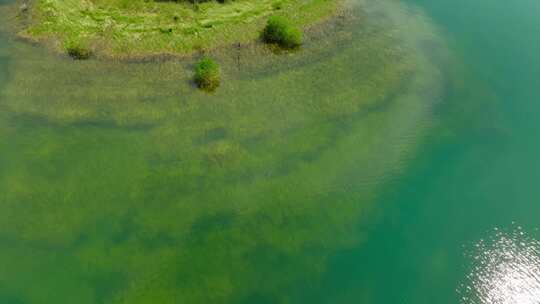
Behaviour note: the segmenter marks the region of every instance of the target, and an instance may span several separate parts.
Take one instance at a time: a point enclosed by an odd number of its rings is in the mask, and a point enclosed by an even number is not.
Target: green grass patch
[[[79,40],[83,36],[89,48],[95,50],[96,57],[134,58],[165,54],[184,55],[229,45],[237,42],[246,43],[257,39],[268,18],[277,11],[290,20],[292,26],[300,28],[323,20],[336,12],[342,0],[269,0],[199,1],[193,4],[189,1],[126,0],[36,0],[30,6],[29,23],[24,25],[21,36],[38,40],[51,40],[61,42],[50,45],[65,45],[67,41]],[[292,31],[291,39],[298,38],[298,32]]]

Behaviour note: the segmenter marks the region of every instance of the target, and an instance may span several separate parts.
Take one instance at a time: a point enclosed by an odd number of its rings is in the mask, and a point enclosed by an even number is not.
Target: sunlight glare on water
[[[471,272],[467,277],[467,281],[458,292],[462,294],[461,303],[482,304],[535,304],[540,303],[540,242],[526,235],[520,226],[512,232],[508,233],[496,229],[493,237],[486,241],[482,240],[476,244],[475,252],[472,256],[474,265]]]

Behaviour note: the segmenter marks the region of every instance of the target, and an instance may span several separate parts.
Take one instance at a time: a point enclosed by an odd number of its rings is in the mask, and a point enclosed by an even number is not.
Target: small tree
[[[218,64],[212,59],[208,57],[204,57],[196,64],[195,71],[195,75],[194,80],[199,88],[208,91],[212,91],[216,89],[220,85],[221,77],[221,70]]]
[[[301,31],[297,28],[292,25],[290,21],[286,18],[281,16],[273,16],[268,19],[267,24],[263,31],[262,36],[264,41],[268,43],[274,43],[284,48],[294,48],[299,47],[302,43],[303,36]]]

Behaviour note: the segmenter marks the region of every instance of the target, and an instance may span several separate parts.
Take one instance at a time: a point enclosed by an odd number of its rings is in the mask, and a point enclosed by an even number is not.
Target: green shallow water
[[[252,47],[213,54],[224,63],[225,78],[222,87],[213,95],[196,92],[190,82],[191,60],[138,63],[75,62],[2,34],[0,48],[0,303],[460,303],[493,303],[494,295],[482,293],[485,274],[500,273],[476,268],[478,251],[497,257],[497,247],[520,253],[522,248],[499,240],[504,237],[536,247],[536,179],[538,172],[534,92],[539,63],[533,38],[538,28],[533,16],[540,8],[532,1],[521,0],[512,6],[488,2],[372,1],[350,1],[347,14],[327,28],[332,39],[320,40],[320,33],[310,34],[306,47],[296,54],[273,54],[264,48]],[[510,304],[516,295],[491,287]],[[526,276],[529,289],[534,296],[535,275]],[[536,266],[535,251],[528,251],[528,265]],[[487,17],[481,11],[489,7],[499,14]],[[528,275],[537,268],[519,268]]]

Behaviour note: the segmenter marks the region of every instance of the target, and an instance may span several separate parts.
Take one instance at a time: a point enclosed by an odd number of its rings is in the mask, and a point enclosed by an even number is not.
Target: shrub
[[[302,32],[297,28],[291,25],[291,22],[287,18],[280,16],[273,16],[269,18],[266,26],[263,31],[263,40],[268,43],[274,43],[279,45],[285,48],[295,48],[301,45],[303,37]]]
[[[66,51],[68,55],[74,59],[79,60],[84,60],[89,58],[92,54],[91,50],[83,44],[74,42],[67,42],[65,46]]]
[[[195,71],[195,76],[194,78],[195,82],[199,88],[208,91],[212,91],[216,89],[220,85],[221,77],[221,70],[218,64],[212,59],[208,57],[204,57],[196,64]]]

